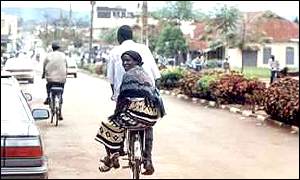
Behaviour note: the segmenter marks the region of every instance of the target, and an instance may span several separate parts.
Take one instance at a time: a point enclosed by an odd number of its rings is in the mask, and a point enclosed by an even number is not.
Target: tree
[[[166,57],[176,57],[178,56],[180,52],[186,52],[187,48],[186,40],[185,39],[182,32],[178,26],[174,26],[174,24],[166,24],[165,28],[164,28],[159,36],[157,41],[156,48],[157,53]]]
[[[152,11],[151,16],[157,19],[161,19],[159,20],[165,19],[169,21],[173,21],[192,20],[202,20],[207,17],[206,16],[205,14],[193,9],[193,2],[189,1],[169,1],[171,2],[167,2],[167,5],[161,9],[153,12]]]
[[[224,42],[222,44],[226,47],[231,46],[233,42],[231,41],[234,36],[235,38],[235,36],[237,32],[237,26],[239,21],[241,17],[241,13],[240,12],[237,8],[233,7],[228,7],[227,5],[223,5],[223,6],[218,8],[218,7],[214,9],[214,12],[210,14],[210,18],[209,25],[211,29],[211,32],[216,32],[218,36],[216,36]]]
[[[24,23],[24,19],[22,17],[18,17],[17,22],[17,23],[19,27],[23,27]]]
[[[84,28],[86,28],[90,26],[90,22],[88,21],[88,17],[84,18],[78,18],[76,19],[75,17],[74,21],[74,25],[77,27]]]
[[[111,29],[103,30],[101,33],[99,38],[104,42],[110,44],[116,44],[117,36],[117,28],[113,28]]]
[[[46,11],[43,15],[43,16],[45,20],[45,30],[43,31],[39,30],[39,38],[42,40],[44,48],[47,48],[50,43],[54,38],[52,33],[49,33],[49,29],[50,17],[48,13]]]

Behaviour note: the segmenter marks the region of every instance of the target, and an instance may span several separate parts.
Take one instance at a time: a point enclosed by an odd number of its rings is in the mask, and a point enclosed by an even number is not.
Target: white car
[[[67,75],[73,75],[75,79],[76,77],[77,79],[77,66],[76,61],[70,58],[68,58],[67,61]]]
[[[31,109],[26,100],[28,99],[16,83],[18,83],[15,79],[8,75],[1,72],[1,179],[15,178],[16,179],[44,179],[48,177],[48,171],[47,158],[44,152],[44,147],[40,133],[35,123],[36,120],[41,119],[49,119],[49,111],[46,109]]]
[[[30,58],[21,56],[22,57],[12,58],[7,60],[3,68],[3,70],[11,72],[12,74],[16,79],[21,81],[26,80],[30,83],[34,83],[35,72],[36,66],[36,62],[35,62],[32,60]]]

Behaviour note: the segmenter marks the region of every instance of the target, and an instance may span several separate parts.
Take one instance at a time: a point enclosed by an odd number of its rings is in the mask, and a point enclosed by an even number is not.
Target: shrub
[[[246,101],[245,103],[251,105],[252,107],[252,108],[253,113],[255,110],[255,106],[263,106],[264,99],[265,95],[266,85],[265,83],[260,81],[257,79],[248,79],[248,91],[245,95]]]
[[[284,123],[299,126],[299,81],[291,78],[290,77],[286,77],[274,82],[270,87],[268,87],[265,93],[264,104],[265,111],[273,118]]]
[[[197,83],[198,85],[198,91],[199,91],[201,95],[200,94],[201,98],[202,98],[210,100],[213,98],[211,96],[210,85],[213,83],[217,80],[218,76],[215,74],[211,75],[205,75],[200,78]]]
[[[197,97],[197,98],[201,97],[200,91],[199,91],[197,83],[201,76],[202,75],[198,72],[190,71],[186,73],[183,78],[179,81],[180,87],[181,92],[182,92],[186,95],[190,97]]]
[[[169,69],[165,69],[161,70],[161,83],[160,85],[162,89],[171,89],[175,88],[179,86],[179,80],[184,77],[185,71],[185,70],[181,68],[176,67],[176,68]]]
[[[206,65],[207,68],[221,68],[222,66],[221,60],[218,60],[215,59],[211,60],[207,60]]]
[[[100,75],[104,74],[105,76],[107,68],[107,64],[105,63],[101,64],[97,64],[95,68],[95,70],[96,74]]]
[[[205,92],[205,93],[209,91],[209,85],[214,82],[216,81],[217,77],[218,76],[210,75],[205,75],[199,79],[197,83],[198,83],[198,87],[200,91]]]
[[[220,103],[223,104],[249,104],[258,103],[260,99],[258,96],[259,93],[264,91],[265,89],[265,83],[256,80],[252,80],[246,79],[243,75],[236,73],[232,73],[230,74],[225,74],[220,77],[220,79],[210,85],[212,97]]]

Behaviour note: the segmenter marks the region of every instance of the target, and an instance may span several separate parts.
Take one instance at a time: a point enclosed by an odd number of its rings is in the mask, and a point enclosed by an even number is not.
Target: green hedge
[[[161,70],[161,83],[160,85],[162,89],[172,89],[178,87],[179,84],[178,83],[181,78],[183,78],[183,77],[186,72],[187,71],[182,68],[178,67],[174,68],[166,69]]]

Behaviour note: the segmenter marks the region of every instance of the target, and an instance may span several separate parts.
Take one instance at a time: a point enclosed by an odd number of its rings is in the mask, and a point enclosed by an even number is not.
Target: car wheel
[[[77,78],[77,74],[74,74],[74,78]]]
[[[34,79],[30,79],[28,82],[32,84],[34,83]]]

